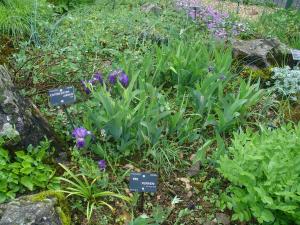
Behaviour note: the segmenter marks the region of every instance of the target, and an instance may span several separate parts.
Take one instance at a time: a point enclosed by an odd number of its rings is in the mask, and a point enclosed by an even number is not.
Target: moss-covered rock
[[[20,136],[18,142],[7,143],[6,146],[9,149],[15,149],[26,148],[30,144],[36,146],[46,137],[51,140],[53,145],[57,150],[61,150],[64,148],[64,144],[59,140],[51,127],[38,110],[29,100],[24,98],[15,87],[13,83],[10,75],[8,71],[5,67],[0,65],[0,130],[3,134],[3,125],[8,123],[15,127],[18,132]]]
[[[46,191],[36,194],[27,196],[23,196],[9,203],[0,205],[0,225],[11,225],[20,224],[27,225],[31,224],[48,225],[71,225],[70,212],[67,203],[62,193],[55,191]]]

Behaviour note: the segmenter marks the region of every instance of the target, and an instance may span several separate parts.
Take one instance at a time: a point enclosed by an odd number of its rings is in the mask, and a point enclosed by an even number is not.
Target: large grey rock
[[[44,137],[48,137],[48,139],[53,141],[55,147],[60,148],[62,146],[49,125],[45,119],[41,115],[36,107],[28,100],[21,96],[14,86],[9,73],[6,68],[0,65],[0,134],[6,133],[5,129],[9,127],[14,126],[18,132],[20,136],[18,141],[9,142],[7,147],[12,149],[19,148],[26,148],[30,144],[36,146]]]
[[[291,50],[285,45],[276,39],[255,39],[253,40],[237,40],[233,41],[233,56],[244,64],[253,68],[254,69],[261,69],[269,67],[275,65],[289,65],[293,64],[293,62],[291,54]]]
[[[45,199],[38,201],[33,201],[31,196],[27,196],[16,199],[12,202],[0,205],[0,225],[61,225],[63,224],[61,220],[59,215],[56,210],[58,199],[54,197],[46,197]]]

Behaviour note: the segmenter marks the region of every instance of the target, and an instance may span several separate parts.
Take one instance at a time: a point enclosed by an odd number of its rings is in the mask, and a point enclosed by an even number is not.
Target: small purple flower
[[[129,79],[127,75],[126,76],[125,72],[122,71],[121,75],[119,76],[119,80],[122,85],[122,86],[126,88],[127,87],[129,83]]]
[[[76,139],[76,144],[77,148],[83,148],[85,145],[85,139],[83,138],[80,138]]]
[[[108,76],[108,80],[111,85],[115,85],[117,81],[117,77],[119,81],[123,87],[127,87],[129,83],[129,79],[125,72],[119,69],[114,71]]]
[[[100,160],[99,159],[98,164],[100,170],[105,170],[106,168],[106,161],[104,160]]]
[[[72,135],[76,140],[76,146],[79,148],[83,148],[85,145],[85,138],[86,136],[91,134],[91,132],[82,127],[78,127],[80,128],[75,128],[72,133]]]
[[[110,84],[112,85],[116,84],[117,80],[117,78],[122,71],[120,70],[116,70],[114,71],[109,75],[108,79]]]
[[[89,89],[84,81],[81,81],[81,83],[83,87],[83,88],[87,95],[88,93],[88,96],[91,92],[91,90]]]
[[[102,86],[103,84],[103,76],[100,72],[96,72],[93,77],[92,80],[92,84],[96,84],[96,82],[99,82]]]

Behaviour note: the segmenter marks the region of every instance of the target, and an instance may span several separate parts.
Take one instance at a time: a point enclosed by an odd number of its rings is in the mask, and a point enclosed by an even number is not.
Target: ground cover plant
[[[59,182],[55,176],[55,169],[44,163],[49,154],[50,144],[47,140],[41,143],[39,147],[28,146],[28,149],[25,151],[19,150],[12,154],[6,149],[4,144],[10,141],[14,141],[15,138],[18,138],[18,134],[14,128],[6,125],[6,132],[1,134],[0,139],[0,188],[0,202],[2,203],[10,199],[14,199],[18,194],[23,193],[27,191],[32,191],[45,188],[54,189],[59,187]]]
[[[211,6],[194,7],[199,1],[146,0],[96,1],[83,0],[33,1],[0,1],[0,10],[6,10],[5,14],[0,14],[1,33],[12,43],[13,53],[6,59],[15,85],[25,97],[30,98],[54,129],[57,136],[63,143],[64,149],[52,149],[50,141],[44,141],[38,146],[12,150],[7,148],[7,144],[17,142],[18,132],[14,129],[20,125],[3,125],[5,132],[0,130],[0,202],[6,202],[19,196],[46,189],[65,195],[71,214],[71,224],[119,225],[124,224],[186,225],[201,224],[297,224],[299,220],[298,183],[299,127],[295,115],[292,122],[286,115],[299,107],[298,67],[275,67],[256,70],[247,66],[243,67],[234,59],[232,40],[271,37],[277,38],[292,48],[299,48],[298,11],[272,9],[272,13],[251,21],[242,20],[234,9],[228,14]],[[131,172],[150,172],[158,174],[158,187],[155,193],[137,193],[128,189]],[[76,103],[62,107],[53,107],[49,102],[48,91],[53,88],[75,86]],[[14,14],[19,15],[15,23],[8,18]],[[66,157],[62,161],[57,155]]]
[[[233,183],[228,188],[227,204],[234,209],[235,213],[232,218],[244,221],[250,220],[252,214],[257,218],[259,223],[263,223],[270,222],[276,224],[299,224],[298,189],[299,178],[297,170],[299,157],[298,148],[299,150],[299,126],[294,127],[290,124],[279,129],[273,130],[263,129],[260,134],[249,130],[239,134],[235,133],[232,145],[229,149],[229,155],[223,156],[220,160],[220,172]]]

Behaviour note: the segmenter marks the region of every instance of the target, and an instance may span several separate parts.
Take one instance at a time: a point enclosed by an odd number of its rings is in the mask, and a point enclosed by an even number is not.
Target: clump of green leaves
[[[219,74],[208,74],[203,80],[203,81],[196,85],[196,89],[193,92],[194,109],[201,118],[201,120],[204,124],[204,126],[213,125],[218,133],[223,133],[238,125],[245,123],[247,118],[252,114],[250,108],[256,105],[264,95],[264,91],[259,89],[259,82],[251,85],[251,79],[247,82],[242,79],[238,79],[237,82],[229,82],[234,78],[230,75],[221,79]]]
[[[28,191],[33,191],[42,188],[56,188],[59,184],[57,180],[54,176],[56,172],[48,165],[43,163],[43,162],[47,156],[47,152],[50,146],[48,141],[42,142],[41,141],[40,146],[36,147],[29,146],[26,151],[18,151],[13,154],[11,153],[3,147],[4,139],[0,136],[0,203],[1,203],[9,199],[15,198],[16,194],[21,193]]]
[[[174,139],[179,138],[185,139],[183,132],[177,132],[180,128],[177,124],[186,124],[184,119],[181,114],[177,115],[171,106],[165,96],[160,90],[141,78],[141,71],[135,71],[130,74],[130,83],[128,87],[124,88],[119,84],[115,85],[109,92],[110,87],[103,87],[92,91],[92,98],[81,106],[83,113],[83,123],[84,127],[93,133],[99,142],[109,142],[115,144],[115,150],[123,153],[126,155],[131,154],[133,150],[142,149],[142,146],[147,147],[152,146],[158,143],[162,137],[172,135]],[[181,112],[183,114],[185,109],[182,105]],[[175,113],[172,115],[173,110]],[[179,118],[173,118],[177,116]]]
[[[40,15],[41,16],[49,15],[49,12],[51,12],[51,8],[47,4],[45,0],[0,0],[0,34],[10,35],[14,37],[19,38],[24,35],[30,33],[37,23],[37,19],[41,19]]]
[[[300,224],[300,200],[299,196],[300,170],[300,151],[300,126],[293,126],[290,124],[275,130],[270,130],[264,129],[260,132],[253,132],[249,130],[241,133],[235,133],[232,141],[232,145],[229,149],[229,154],[221,157],[219,172],[232,183],[227,190],[228,195],[224,196],[225,205],[234,210],[233,220],[248,221],[253,217],[257,219],[259,223],[286,224]]]
[[[197,83],[202,81],[208,73],[210,66],[214,71],[214,73],[221,75],[222,73],[226,75],[229,71],[232,63],[232,59],[231,48],[226,48],[223,44],[217,43],[211,40],[209,42],[202,37],[198,37],[194,39],[175,40],[164,46],[156,48],[156,58],[157,64],[154,76],[154,83],[163,84],[167,87],[171,86],[175,86],[181,93],[186,90],[186,88],[194,87]]]
[[[97,181],[98,177],[89,182],[88,178],[83,174],[75,174],[68,168],[62,164],[59,165],[65,170],[67,177],[60,177],[60,179],[69,185],[64,189],[60,191],[69,195],[67,196],[76,196],[82,198],[86,203],[86,212],[87,220],[89,221],[92,215],[95,208],[103,205],[107,207],[113,211],[114,209],[110,204],[103,200],[103,198],[113,197],[116,198],[121,199],[127,202],[131,202],[131,199],[125,195],[117,194],[113,192],[100,190],[95,183]]]

